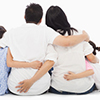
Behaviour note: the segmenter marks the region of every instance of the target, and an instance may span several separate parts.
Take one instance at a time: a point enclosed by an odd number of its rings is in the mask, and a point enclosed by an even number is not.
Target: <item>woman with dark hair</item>
[[[74,28],[73,29],[67,19],[67,17],[61,8],[57,6],[51,6],[48,10],[46,14],[46,25],[50,27],[61,34],[61,35],[65,35],[67,30],[68,34],[68,35],[72,35],[71,31],[75,31],[78,32],[78,30]]]
[[[76,73],[78,73],[82,72],[86,70],[85,61],[85,55],[89,61],[92,62],[96,63],[98,62],[98,58],[92,54],[93,48],[85,41],[77,45],[69,47],[54,46],[55,49],[58,54],[58,60],[54,68],[52,75],[52,80],[51,85],[50,92],[60,94],[86,94],[92,92],[94,89],[95,88],[94,81],[91,76],[78,79],[73,80],[71,81],[67,81],[64,77],[65,74],[68,74],[69,71]],[[71,35],[75,35],[83,33],[87,33],[84,31],[78,30],[74,28],[73,29],[67,19],[67,17],[61,8],[57,6],[52,6],[47,10],[46,17],[46,24],[49,28],[50,27],[61,34],[62,35],[67,36]]]

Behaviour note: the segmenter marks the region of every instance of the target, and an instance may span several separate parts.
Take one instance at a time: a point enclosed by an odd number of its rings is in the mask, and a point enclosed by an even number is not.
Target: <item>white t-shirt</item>
[[[68,71],[71,71],[75,73],[80,73],[84,71],[86,71],[85,58],[85,56],[91,53],[92,53],[93,49],[92,48],[89,44],[90,43],[88,43],[84,41],[84,42],[81,43],[77,45],[70,47],[65,47],[57,46],[55,45],[54,47],[58,54],[58,59],[56,65],[55,64],[54,69],[52,75],[52,81],[51,86],[57,90],[60,91],[73,92],[78,93],[82,93],[87,91],[93,86],[94,82],[95,81],[91,78],[93,77],[88,77],[77,79],[72,80],[68,81],[63,78],[64,74],[68,74]],[[82,31],[77,32],[79,33],[74,32],[74,35],[77,34],[81,33]],[[67,37],[67,32],[66,35]]]
[[[0,40],[0,46],[5,47],[5,46],[9,46],[12,55],[14,60],[18,61],[22,61],[31,62],[37,60],[43,62],[43,61],[45,57],[48,44],[53,44],[54,39],[60,34],[56,32],[50,28],[49,28],[45,26],[38,25],[32,24],[30,23],[31,24],[26,23],[28,24],[25,24],[20,27],[13,29],[6,33],[5,33],[4,37]],[[44,92],[49,89],[50,83],[50,77],[48,73],[46,74],[36,82],[34,83],[27,93],[20,93],[16,91],[19,90],[14,87],[19,85],[18,84],[18,83],[23,80],[31,78],[37,71],[36,69],[28,68],[12,68],[11,74],[10,75],[8,79],[8,87],[10,90],[12,92],[16,94],[23,95],[35,95],[40,94]]]

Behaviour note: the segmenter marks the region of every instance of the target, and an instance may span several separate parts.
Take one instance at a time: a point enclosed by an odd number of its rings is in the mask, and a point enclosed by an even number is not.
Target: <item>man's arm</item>
[[[7,58],[7,66],[9,67],[22,68],[26,68],[30,67],[35,69],[39,69],[42,65],[43,64],[39,61],[34,61],[29,63],[27,62],[13,61],[13,57],[12,56],[9,48],[8,47]]]
[[[62,36],[60,35],[56,37],[53,43],[53,44],[63,46],[67,47],[65,46],[73,46],[83,41],[89,41],[89,37],[87,33],[84,31],[83,31],[81,35],[76,35],[66,36]]]
[[[15,87],[20,89],[17,90],[21,93],[22,92],[27,92],[34,83],[38,80],[44,75],[53,67],[54,63],[54,61],[47,60],[42,66],[31,79],[28,79],[23,81],[18,84],[20,85]]]
[[[64,75],[64,79],[68,80],[67,81],[80,78],[87,77],[94,74],[94,73],[93,69],[88,69],[90,70],[87,70],[81,73],[76,74],[72,72],[68,72],[70,73]]]

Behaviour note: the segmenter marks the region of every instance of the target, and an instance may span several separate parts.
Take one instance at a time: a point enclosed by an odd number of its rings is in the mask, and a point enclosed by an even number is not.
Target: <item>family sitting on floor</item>
[[[26,24],[23,25],[6,32],[6,30],[4,27],[0,26],[0,95],[6,94],[9,93],[20,95],[36,95],[43,94],[47,92],[59,94],[85,94],[90,93],[96,89],[100,90],[100,69],[99,60],[96,56],[96,50],[100,51],[100,47],[96,47],[96,46],[93,42],[89,40],[89,37],[87,33],[83,30],[79,30],[72,27],[71,26],[67,19],[67,17],[63,10],[58,6],[50,6],[46,13],[45,22],[47,26],[44,26],[40,25],[41,21],[42,21],[43,11],[42,7],[38,4],[33,3],[29,5],[28,5],[26,9],[25,10],[25,18]],[[51,75],[47,72],[51,71]],[[53,69],[52,71],[50,70]]]

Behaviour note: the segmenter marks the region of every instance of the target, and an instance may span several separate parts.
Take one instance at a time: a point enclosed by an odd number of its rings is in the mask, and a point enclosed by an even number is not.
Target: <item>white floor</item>
[[[96,90],[96,91],[93,92],[89,94],[83,95],[60,95],[56,94],[48,93],[42,95],[34,96],[20,96],[9,94],[2,96],[0,96],[0,100],[5,100],[3,99],[10,100],[14,100],[12,99],[17,100],[19,99],[20,100],[29,100],[27,99],[32,100],[49,100],[47,99],[52,100],[52,99],[55,100],[75,100],[73,99],[78,100],[82,100],[80,99],[84,100],[88,100],[93,99],[91,100],[97,99],[95,100],[100,100],[100,92]]]

